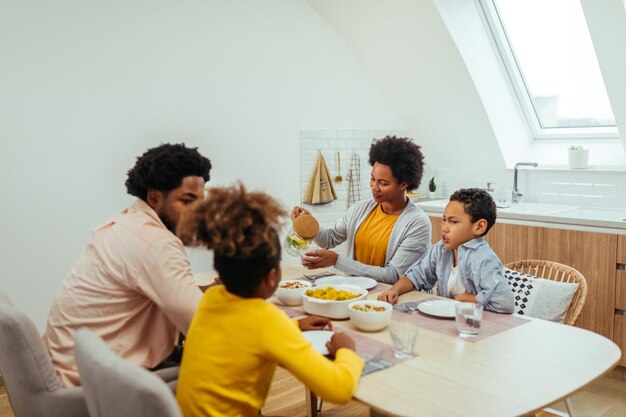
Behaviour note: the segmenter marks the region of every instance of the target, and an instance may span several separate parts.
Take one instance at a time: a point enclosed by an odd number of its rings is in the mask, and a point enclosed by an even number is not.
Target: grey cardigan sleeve
[[[321,228],[314,240],[315,243],[321,247],[327,249],[334,248],[348,239],[348,229],[349,219],[354,217],[352,213],[348,210],[341,219],[336,222],[333,227],[327,228]]]
[[[405,271],[430,248],[431,232],[431,223],[427,216],[418,216],[410,222],[402,232],[394,247],[389,247],[386,253],[394,253],[386,262],[386,266],[382,267],[369,265],[359,262],[344,255],[339,255],[335,268],[345,273],[356,275],[368,276],[382,283],[393,284],[404,275]],[[389,245],[391,246],[395,244],[390,240]]]
[[[408,269],[404,275],[413,283],[415,290],[419,291],[421,290],[428,291],[432,289],[438,281],[437,272],[437,266],[439,255],[441,251],[441,244],[439,243],[436,245],[431,247],[425,254]]]

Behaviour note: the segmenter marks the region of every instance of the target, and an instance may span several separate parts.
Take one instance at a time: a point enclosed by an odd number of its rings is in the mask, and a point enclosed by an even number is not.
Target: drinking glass
[[[460,302],[455,305],[456,315],[455,316],[456,324],[459,336],[463,338],[472,338],[478,335],[481,324],[483,309],[482,305],[475,303],[464,303]]]
[[[305,253],[313,251],[320,249],[317,245],[313,244],[311,244],[305,249],[300,250],[301,263],[305,262],[304,261],[307,257],[305,254]]]
[[[409,359],[413,357],[413,353],[418,331],[418,327],[414,325],[402,322],[391,322],[388,328],[394,345],[394,356],[399,359]]]

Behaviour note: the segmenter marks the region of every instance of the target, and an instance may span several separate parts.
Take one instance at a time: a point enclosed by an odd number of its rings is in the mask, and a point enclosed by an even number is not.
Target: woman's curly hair
[[[405,182],[409,191],[413,190],[419,187],[423,175],[424,157],[421,151],[421,147],[417,145],[409,138],[399,138],[395,136],[386,136],[385,138],[374,140],[369,151],[369,162],[372,166],[377,162],[381,164],[388,165],[391,169],[393,175],[399,183]]]
[[[276,268],[280,261],[281,250],[277,230],[283,225],[283,220],[287,213],[277,201],[263,192],[248,192],[241,183],[231,187],[217,187],[209,189],[207,198],[191,206],[179,221],[177,233],[184,243],[191,246],[202,246],[214,251],[214,265],[226,287],[232,293],[245,297],[251,297],[255,292],[260,282],[272,268]]]
[[[209,159],[201,155],[196,148],[189,148],[183,144],[165,144],[149,149],[137,159],[135,166],[128,171],[128,177],[125,183],[128,193],[146,201],[148,189],[154,189],[166,192],[173,190],[181,185],[183,178],[190,176],[201,176],[206,183],[210,178],[211,163]]]

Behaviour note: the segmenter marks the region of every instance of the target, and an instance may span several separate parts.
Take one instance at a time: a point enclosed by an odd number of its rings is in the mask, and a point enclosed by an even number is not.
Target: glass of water
[[[478,335],[482,320],[483,306],[477,303],[468,303],[460,302],[455,305],[456,314],[455,316],[458,333],[461,338],[472,338]]]
[[[411,359],[415,354],[413,353],[418,331],[418,327],[414,325],[402,322],[392,321],[388,327],[394,346],[394,356],[399,359]]]

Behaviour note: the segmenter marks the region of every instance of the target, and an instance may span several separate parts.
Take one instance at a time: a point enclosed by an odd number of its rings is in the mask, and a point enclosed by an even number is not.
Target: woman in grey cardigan
[[[380,282],[392,284],[398,280],[414,262],[420,258],[431,245],[431,222],[422,209],[414,205],[405,195],[406,190],[414,190],[419,186],[423,173],[423,157],[420,147],[407,138],[388,137],[373,142],[369,152],[369,162],[372,166],[370,185],[373,199],[359,202],[350,207],[344,216],[330,228],[322,228],[315,239],[315,243],[324,249],[306,252],[302,265],[311,269],[333,266],[342,272],[355,275],[372,277]],[[347,246],[346,255],[341,255],[329,249],[337,246],[344,242]],[[291,215],[293,220],[306,210],[296,206],[292,210]]]

